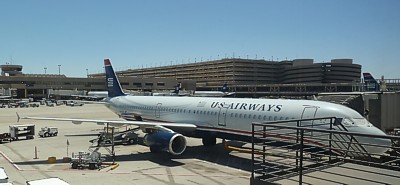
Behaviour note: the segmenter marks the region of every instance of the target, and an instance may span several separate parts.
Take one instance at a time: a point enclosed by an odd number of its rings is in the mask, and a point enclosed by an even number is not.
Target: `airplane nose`
[[[360,137],[361,141],[359,141],[363,144],[365,144],[364,148],[371,154],[382,154],[388,150],[389,150],[392,145],[392,141],[389,139],[369,137]],[[368,134],[376,135],[387,136],[383,131],[375,127],[367,127],[365,133]],[[370,146],[367,144],[377,145],[379,146]]]

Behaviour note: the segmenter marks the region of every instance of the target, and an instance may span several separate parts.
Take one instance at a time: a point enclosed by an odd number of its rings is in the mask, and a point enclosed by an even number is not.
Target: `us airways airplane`
[[[212,145],[216,144],[216,138],[247,141],[251,139],[251,126],[252,122],[260,122],[295,119],[322,117],[333,117],[342,118],[342,123],[349,131],[370,134],[385,135],[385,133],[375,127],[362,116],[352,109],[341,105],[325,102],[306,100],[260,99],[213,98],[195,97],[175,97],[133,96],[125,95],[122,90],[118,79],[113,69],[109,60],[105,58],[104,62],[106,73],[106,80],[108,91],[108,97],[106,105],[109,108],[121,117],[126,121],[118,121],[87,119],[61,118],[27,117],[17,117],[21,119],[54,120],[63,121],[71,121],[76,124],[80,124],[83,122],[93,122],[98,124],[123,125],[137,125],[145,132],[144,143],[149,146],[151,152],[159,152],[164,151],[174,155],[180,155],[185,151],[187,142],[185,136],[201,138],[204,145]],[[380,139],[369,139],[362,137],[357,139],[361,142],[389,146],[391,145],[390,140]],[[366,150],[373,153],[383,153],[386,149],[377,147],[367,147]]]
[[[231,96],[235,94],[234,92],[228,92],[228,84],[225,82],[222,87],[221,91],[195,91],[193,96],[200,97],[220,97]]]

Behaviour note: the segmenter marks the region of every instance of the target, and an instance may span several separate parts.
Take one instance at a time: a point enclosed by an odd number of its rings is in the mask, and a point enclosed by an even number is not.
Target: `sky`
[[[24,66],[23,73],[43,74],[47,67],[46,74],[58,74],[59,64],[61,73],[71,77],[84,77],[88,74],[103,72],[103,60],[108,57],[116,70],[158,66],[214,60],[229,57],[274,60],[313,58],[315,63],[328,62],[332,59],[343,58],[352,58],[354,63],[362,65],[362,71],[371,73],[377,79],[383,75],[387,78],[400,78],[400,0],[218,0],[118,0],[114,1],[98,0],[38,0],[32,1],[10,0],[0,0],[0,64],[12,63]]]

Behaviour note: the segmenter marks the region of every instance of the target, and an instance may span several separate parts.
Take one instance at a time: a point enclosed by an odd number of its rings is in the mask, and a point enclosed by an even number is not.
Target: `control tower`
[[[6,64],[4,65],[0,65],[1,70],[2,72],[1,71],[1,76],[21,76],[23,75],[22,70],[23,66],[21,65],[14,65],[10,64]]]

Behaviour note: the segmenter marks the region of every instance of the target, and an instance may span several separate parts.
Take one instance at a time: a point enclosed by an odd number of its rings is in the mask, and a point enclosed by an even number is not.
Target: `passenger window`
[[[243,117],[242,116],[242,114],[239,114],[239,118]]]
[[[265,119],[267,118],[264,114],[263,119],[263,120],[267,120]]]
[[[247,118],[247,114],[244,114],[244,118]]]
[[[258,119],[261,120],[261,115],[260,116],[259,114]]]
[[[256,115],[253,115],[253,119],[256,119]]]
[[[278,118],[276,115],[274,118],[274,120],[275,122]]]

